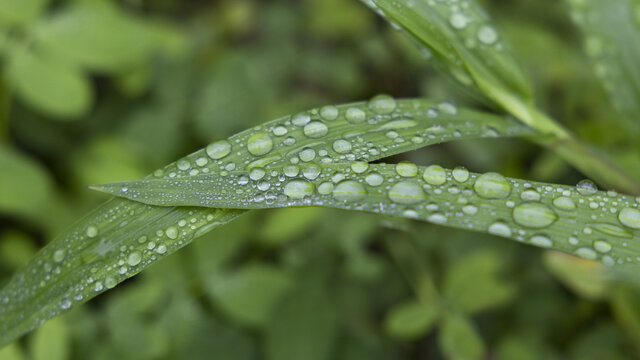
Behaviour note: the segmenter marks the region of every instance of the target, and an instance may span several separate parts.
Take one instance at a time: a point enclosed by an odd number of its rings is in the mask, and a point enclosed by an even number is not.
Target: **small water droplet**
[[[97,236],[98,232],[98,231],[97,227],[93,226],[89,226],[86,230],[86,234],[89,238],[93,238]]]
[[[303,133],[310,138],[320,138],[325,136],[328,132],[328,128],[325,124],[320,121],[313,121],[305,125],[303,129]]]
[[[399,163],[395,166],[395,169],[398,174],[399,175],[403,177],[413,177],[417,176],[418,172],[418,168],[414,163],[404,161]]]
[[[368,105],[370,109],[379,114],[388,114],[392,113],[395,109],[397,105],[396,106],[396,101],[393,97],[386,95],[378,95],[370,100]]]
[[[423,178],[427,183],[431,185],[438,186],[443,184],[447,181],[446,176],[447,176],[445,170],[441,166],[437,165],[431,165],[426,168],[423,174]]]
[[[365,182],[369,185],[375,187],[380,185],[383,183],[384,179],[382,175],[376,172],[375,172],[368,174],[365,179]]]
[[[142,258],[140,253],[138,252],[133,252],[129,254],[127,258],[127,264],[130,266],[134,266],[138,265],[141,261]]]
[[[288,132],[287,128],[283,126],[276,126],[272,131],[273,135],[278,137],[286,135]]]
[[[340,201],[344,201],[353,202],[362,200],[366,198],[367,192],[362,184],[352,180],[348,180],[341,182],[334,188],[333,192],[333,196],[336,200]]]
[[[491,199],[505,198],[511,193],[511,186],[505,177],[500,174],[491,172],[482,175],[477,179],[474,185],[474,189],[479,196],[484,198]]]
[[[422,188],[419,184],[413,181],[403,181],[392,186],[388,193],[390,200],[396,203],[408,205],[412,204],[416,204],[425,201],[427,197]]]
[[[293,117],[291,121],[293,125],[300,127],[302,127],[306,125],[311,121],[311,116],[306,113],[301,113],[294,116]]]
[[[479,41],[487,45],[489,45],[493,44],[497,41],[498,37],[498,35],[496,31],[493,27],[488,25],[483,25],[478,31],[478,32],[477,36]]]
[[[334,187],[333,183],[329,182],[323,182],[318,188],[318,192],[322,195],[327,195],[333,192]]]
[[[249,178],[254,181],[260,180],[261,179],[265,176],[266,172],[265,169],[261,168],[255,168],[251,170],[249,174]]]
[[[499,222],[495,222],[489,226],[488,231],[491,234],[504,237],[510,237],[512,233],[510,227],[505,223],[501,221],[497,221]]]
[[[468,20],[466,16],[460,13],[453,13],[450,18],[449,21],[452,27],[459,30],[464,29],[468,24]]]
[[[320,115],[323,119],[331,121],[337,119],[339,115],[339,111],[337,107],[330,105],[321,108],[320,113]]]
[[[468,170],[466,168],[462,167],[457,167],[452,171],[452,175],[454,179],[458,182],[462,183],[466,182],[469,178],[470,175]]]
[[[215,160],[224,158],[226,156],[231,152],[232,146],[227,140],[222,140],[209,144],[205,150],[208,156]]]
[[[473,215],[477,214],[478,210],[478,209],[476,206],[472,205],[467,205],[462,208],[463,213],[467,215],[473,216]]]
[[[598,240],[594,241],[593,246],[595,250],[601,253],[607,253],[611,251],[612,249],[612,245],[608,242],[604,240]]]
[[[316,158],[316,151],[311,148],[306,148],[301,151],[300,152],[298,156],[303,162],[309,162]]]
[[[171,239],[175,239],[177,238],[179,233],[177,228],[173,226],[172,226],[168,228],[167,228],[165,232],[166,236]]]
[[[334,141],[333,146],[334,151],[341,154],[347,153],[351,151],[352,150],[352,146],[350,142],[346,140],[342,139],[337,139],[339,140]]]
[[[532,228],[544,228],[554,223],[558,218],[557,214],[547,206],[543,204],[534,202],[527,202],[519,205],[514,208],[512,213],[514,221],[520,225]]]
[[[582,258],[590,260],[594,260],[597,259],[597,253],[593,250],[589,248],[583,248],[585,247],[577,249],[574,253],[576,253],[574,254]]]
[[[354,173],[359,174],[363,173],[368,170],[369,166],[370,165],[366,162],[362,161],[355,161],[351,163],[351,168]]]
[[[520,195],[521,200],[526,201],[539,201],[541,198],[541,196],[537,191],[530,189],[522,192]]]
[[[595,194],[598,190],[597,186],[590,180],[586,179],[582,180],[576,185],[577,191],[581,194],[586,196]]]
[[[553,246],[553,244],[552,240],[545,236],[541,235],[537,235],[532,237],[531,237],[530,241],[532,244],[540,247],[549,248]]]
[[[358,124],[364,122],[366,118],[366,115],[364,111],[358,108],[354,107],[349,107],[345,113],[345,117],[347,121],[353,124]]]
[[[291,198],[302,198],[309,195],[313,194],[314,190],[314,185],[306,181],[300,180],[294,180],[287,183],[284,188],[284,194]]]
[[[273,148],[273,142],[270,136],[265,133],[257,133],[250,137],[247,141],[247,148],[250,153],[255,156],[261,156],[266,154],[270,152]]]
[[[633,208],[624,208],[619,212],[618,217],[619,220],[623,225],[633,229],[640,229],[640,210]]]
[[[556,198],[553,200],[553,205],[558,208],[564,210],[570,211],[576,209],[576,205],[574,201],[570,198],[565,196],[561,196]]]
[[[63,261],[65,257],[65,251],[61,249],[55,251],[52,258],[54,262],[59,263]]]

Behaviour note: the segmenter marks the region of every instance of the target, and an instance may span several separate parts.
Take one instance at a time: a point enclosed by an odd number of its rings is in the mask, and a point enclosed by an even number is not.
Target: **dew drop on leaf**
[[[353,202],[363,200],[367,196],[367,192],[363,185],[355,181],[351,180],[347,180],[342,182],[341,182],[334,188],[333,192],[333,196],[336,200],[340,201],[344,201]]]
[[[229,142],[225,140],[221,140],[210,144],[206,148],[206,152],[208,156],[215,160],[223,158],[228,155],[231,151],[232,146]]]
[[[491,172],[479,176],[474,185],[474,189],[479,196],[488,199],[498,199],[507,197],[511,191],[511,186],[505,177],[500,174]]]
[[[396,203],[408,205],[412,204],[416,204],[422,202],[426,200],[426,195],[423,190],[421,186],[417,183],[413,181],[403,181],[392,186],[388,193],[390,200]]]
[[[557,214],[547,206],[543,204],[534,202],[527,202],[519,205],[514,208],[512,213],[514,221],[520,225],[531,228],[543,228],[548,226],[555,222],[558,218]]]

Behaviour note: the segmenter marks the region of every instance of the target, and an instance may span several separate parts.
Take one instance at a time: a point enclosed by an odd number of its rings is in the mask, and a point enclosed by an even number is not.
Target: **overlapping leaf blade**
[[[638,64],[640,60],[640,0],[610,0],[606,1],[592,0],[568,0],[571,10],[571,14],[573,19],[585,35],[584,40],[585,51],[592,61],[596,74],[601,80],[612,102],[632,129],[640,132],[640,68]]]
[[[251,172],[232,172],[224,176],[217,174],[174,180],[149,180],[107,185],[101,188],[108,193],[151,204],[165,206],[197,206],[250,209],[298,206],[320,206],[377,213],[391,216],[411,218],[457,228],[485,232],[541,247],[550,248],[593,260],[597,259],[610,266],[627,262],[636,263],[640,257],[640,206],[635,197],[581,187],[558,185],[506,178],[496,173],[475,174],[459,168],[451,172],[435,165],[425,168],[409,163],[394,165],[355,162],[350,165],[314,165],[311,171],[304,167],[296,175],[285,168],[275,168],[258,179],[252,180]]]
[[[148,178],[177,179],[209,173],[226,173],[257,168],[267,169],[297,162],[311,164],[347,162],[360,159],[370,161],[440,142],[466,137],[531,136],[532,130],[512,119],[458,108],[449,103],[437,103],[425,100],[395,100],[389,97],[378,97],[369,102],[327,107],[276,120],[215,143],[157,171]],[[98,208],[50,243],[0,291],[0,345],[4,345],[52,317],[109,289],[163,257],[181,248],[199,236],[240,216],[245,211],[180,207],[155,207],[128,200],[114,199]]]

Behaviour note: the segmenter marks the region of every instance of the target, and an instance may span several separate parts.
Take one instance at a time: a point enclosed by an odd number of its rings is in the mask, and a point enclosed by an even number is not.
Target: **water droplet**
[[[112,277],[109,277],[105,278],[105,286],[107,289],[111,289],[117,285],[117,280]]]
[[[593,246],[595,250],[601,253],[607,253],[611,251],[612,249],[612,245],[608,242],[604,240],[598,240],[594,241]]]
[[[254,181],[260,180],[261,179],[265,176],[266,172],[265,169],[261,168],[255,168],[251,170],[249,174],[249,178]]]
[[[388,193],[389,198],[396,203],[408,205],[412,204],[416,204],[425,201],[427,197],[422,188],[419,184],[413,181],[403,181],[392,186]]]
[[[306,179],[310,180],[314,180],[320,176],[321,171],[320,167],[316,166],[309,166],[303,169],[303,175]]]
[[[549,226],[558,219],[557,214],[546,205],[534,202],[529,202],[518,205],[514,208],[512,214],[515,222],[523,226],[533,228],[543,228]]]
[[[496,31],[493,27],[488,25],[483,25],[478,31],[478,40],[483,43],[489,45],[493,44],[497,41],[498,37],[498,35]]]
[[[586,196],[595,194],[598,190],[597,186],[590,180],[586,179],[585,180],[581,180],[576,186],[579,193]]]
[[[333,183],[329,182],[324,182],[318,187],[318,191],[321,195],[325,195],[329,194],[333,192],[334,187]]]
[[[320,116],[324,119],[329,121],[337,119],[339,115],[339,111],[337,107],[329,105],[330,106],[325,106],[321,108],[320,112]]]
[[[59,263],[63,261],[65,257],[65,251],[61,249],[55,251],[52,258],[54,262]]]
[[[388,114],[392,113],[395,109],[397,105],[396,104],[396,100],[390,96],[386,95],[378,95],[370,100],[368,105],[370,109],[379,114]]]
[[[299,174],[299,170],[298,166],[293,165],[289,165],[285,167],[284,168],[284,174],[289,177],[294,177],[298,175]]]
[[[428,221],[434,223],[439,224],[443,224],[447,223],[448,220],[447,217],[442,214],[438,213],[434,213],[436,214],[429,215],[427,218]]]
[[[522,192],[520,195],[521,200],[526,201],[539,201],[541,198],[540,194],[537,191],[530,189]]]
[[[532,244],[540,247],[549,248],[553,246],[553,242],[548,237],[540,235],[536,235],[536,236],[531,237],[530,241]]]
[[[86,230],[86,235],[90,238],[94,238],[98,233],[98,229],[94,226],[89,226]]]
[[[311,148],[306,148],[299,152],[299,158],[304,162],[309,162],[316,158],[316,151]]]
[[[575,203],[571,198],[563,196],[562,196],[555,198],[553,201],[553,205],[559,209],[571,211],[576,209],[576,205]]]
[[[633,238],[633,233],[627,230],[617,226],[611,224],[601,223],[597,223],[588,225],[593,229],[602,233],[618,237],[627,238]]]
[[[287,128],[283,126],[276,126],[272,131],[273,135],[278,137],[286,135],[288,132]]]
[[[478,209],[476,206],[472,205],[467,205],[462,208],[463,213],[470,216],[477,214],[478,210]]]
[[[456,105],[450,102],[443,102],[438,105],[438,110],[443,113],[449,115],[455,115],[458,113],[458,109]]]
[[[255,156],[261,156],[266,154],[270,152],[273,148],[273,142],[270,136],[265,133],[257,133],[250,137],[247,141],[247,148],[250,153]]]
[[[306,125],[311,121],[311,116],[306,113],[301,113],[296,115],[292,118],[292,122],[295,126],[302,127]]]
[[[364,122],[366,118],[366,115],[364,111],[358,108],[353,107],[349,107],[345,113],[345,117],[347,121],[353,124],[358,124]]]
[[[177,166],[178,169],[182,171],[185,171],[191,168],[191,166],[190,162],[187,161],[183,159],[183,160],[178,161]]]
[[[399,163],[395,166],[395,169],[398,174],[399,175],[403,177],[413,177],[417,176],[418,172],[418,168],[414,163],[404,161]]]
[[[223,158],[228,155],[231,151],[232,147],[230,143],[226,140],[222,140],[209,144],[206,148],[206,152],[208,156],[215,160]]]
[[[597,257],[597,253],[593,250],[589,248],[583,248],[585,247],[581,248],[580,248],[575,251],[575,255],[576,255],[582,258],[590,260],[595,260]]]
[[[60,306],[60,307],[62,310],[66,310],[70,308],[72,304],[72,300],[69,298],[65,298],[61,301]]]
[[[328,128],[325,124],[320,121],[313,121],[304,126],[303,131],[305,135],[306,136],[310,138],[320,138],[325,136],[328,132]]]
[[[462,167],[457,167],[452,171],[452,175],[454,179],[458,182],[462,183],[466,182],[469,178],[469,172],[466,168]]]
[[[491,234],[504,237],[510,237],[512,233],[510,227],[505,223],[501,221],[499,221],[494,223],[489,226],[488,231]]]
[[[368,195],[363,185],[355,181],[351,180],[347,180],[340,183],[336,186],[333,191],[333,196],[336,200],[341,201],[346,201],[353,202],[363,200]]]
[[[437,186],[443,184],[447,181],[446,176],[447,176],[445,170],[441,166],[437,165],[431,165],[426,168],[423,174],[423,178],[428,184]]]
[[[208,162],[207,158],[203,157],[199,157],[195,162],[197,166],[202,167],[204,167]]]
[[[384,179],[382,175],[376,172],[375,172],[368,174],[365,179],[365,182],[369,185],[375,187],[380,185],[383,183]]]
[[[619,212],[618,217],[619,221],[624,225],[630,228],[635,229],[640,229],[640,210],[633,208],[624,208]]]
[[[291,198],[302,198],[309,195],[313,194],[314,190],[314,185],[306,181],[300,180],[294,180],[287,183],[284,188],[284,194]]]
[[[138,265],[141,261],[142,258],[140,253],[138,252],[133,252],[129,254],[127,258],[127,264],[130,266],[134,266]]]
[[[511,193],[511,186],[505,177],[500,174],[491,172],[482,175],[477,179],[474,185],[474,189],[479,196],[484,198],[491,199],[505,198]]]
[[[367,162],[361,161],[355,161],[351,163],[351,167],[352,171],[358,174],[364,173],[369,168],[369,164]]]
[[[333,149],[337,152],[341,154],[347,153],[351,151],[352,150],[352,146],[350,142],[346,140],[342,139],[339,139],[333,142]]]
[[[165,232],[166,236],[171,239],[176,239],[178,236],[178,230],[176,227],[172,226],[168,228],[167,228]]]
[[[468,22],[466,16],[460,13],[456,13],[452,14],[449,20],[450,23],[453,28],[458,29],[458,30],[463,29],[467,26]]]
[[[164,244],[160,244],[155,250],[156,253],[161,254],[161,255],[166,253],[167,252],[167,248]]]

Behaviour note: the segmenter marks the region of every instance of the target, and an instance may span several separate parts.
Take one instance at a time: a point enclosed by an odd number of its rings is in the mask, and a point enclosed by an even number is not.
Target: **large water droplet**
[[[576,255],[582,258],[590,260],[594,260],[597,259],[597,253],[592,249],[583,247],[578,249],[574,252],[575,254]]]
[[[355,161],[351,163],[351,168],[354,173],[359,174],[363,173],[368,170],[369,166],[370,165],[366,162],[362,161]]]
[[[483,43],[489,45],[493,44],[497,41],[498,37],[498,35],[496,31],[493,27],[488,25],[483,25],[478,31],[478,40]]]
[[[612,245],[608,242],[605,240],[598,240],[594,241],[593,246],[595,250],[601,253],[607,253],[611,251],[612,249]]]
[[[315,159],[316,154],[315,150],[314,150],[310,148],[306,148],[301,151],[300,152],[298,156],[303,162],[309,162]]]
[[[324,119],[329,121],[337,119],[339,115],[339,111],[337,107],[330,105],[321,108],[320,112],[320,116]]]
[[[340,183],[334,188],[333,192],[333,196],[336,200],[341,201],[347,201],[351,202],[358,201],[362,200],[366,198],[367,194],[366,190],[363,185],[355,181],[351,180],[347,180]]]
[[[93,238],[98,235],[98,231],[97,227],[93,226],[89,226],[86,230],[86,234],[89,238]]]
[[[640,229],[640,210],[633,208],[624,208],[619,212],[618,217],[619,221],[624,225],[630,228],[635,229]]]
[[[463,29],[467,26],[468,22],[468,20],[465,15],[464,15],[460,13],[453,13],[450,18],[449,21],[452,27],[459,30]]]
[[[311,121],[311,116],[306,113],[301,113],[294,116],[293,117],[291,121],[295,126],[302,127],[306,125]]]
[[[226,140],[222,140],[209,144],[206,149],[206,152],[208,156],[215,160],[223,158],[228,155],[231,151],[232,147],[230,143]]]
[[[341,154],[348,153],[352,150],[352,146],[350,142],[346,140],[342,139],[337,139],[339,140],[334,141],[333,146],[334,151],[335,151]]]
[[[323,123],[319,121],[313,121],[304,126],[304,127],[303,131],[306,136],[310,138],[320,138],[328,134],[328,127]]]
[[[505,198],[511,193],[511,186],[505,177],[500,174],[491,172],[482,175],[477,179],[474,185],[474,189],[479,196],[485,198],[492,199]]]
[[[543,204],[532,202],[517,205],[514,209],[512,214],[515,222],[523,226],[533,228],[544,228],[554,223],[558,218],[557,214],[547,206]]]
[[[602,233],[618,237],[627,238],[633,238],[633,233],[627,230],[617,226],[611,224],[601,223],[597,223],[595,224],[590,224],[589,227],[593,229]]]
[[[553,205],[558,208],[564,210],[570,211],[576,209],[576,205],[574,201],[571,198],[563,196],[562,196],[555,198],[553,201]]]
[[[545,236],[541,235],[534,235],[536,236],[531,237],[530,242],[534,245],[541,247],[548,248],[552,247],[553,243],[552,240]]]
[[[417,176],[418,172],[418,167],[414,164],[410,162],[403,161],[403,162],[398,163],[395,168],[395,169],[398,174],[399,175],[403,177],[413,177]]]
[[[541,195],[535,190],[531,189],[523,191],[520,195],[520,198],[524,201],[538,201],[541,199]]]
[[[266,154],[270,152],[273,148],[273,142],[270,136],[265,133],[257,133],[250,137],[247,142],[247,146],[248,150],[252,155],[257,156],[261,156]]]
[[[499,221],[494,223],[489,226],[488,231],[491,234],[504,237],[510,237],[512,233],[510,227],[505,223],[501,221]]]
[[[284,188],[284,194],[291,198],[302,198],[309,195],[313,194],[314,190],[314,185],[306,181],[300,180],[294,180],[287,183]]]
[[[426,200],[426,195],[423,190],[421,186],[417,183],[413,181],[404,181],[394,185],[389,191],[388,195],[391,200],[396,203],[409,205],[410,204],[416,204],[422,202]]]
[[[178,227],[172,226],[168,228],[167,228],[165,232],[166,236],[170,239],[175,239],[177,238],[179,233],[177,228]]]
[[[54,251],[53,258],[52,256],[53,261],[59,263],[63,261],[65,257],[65,251],[61,249]]]
[[[142,258],[140,253],[138,252],[131,252],[127,258],[127,264],[130,266],[134,266],[138,265],[141,261]]]
[[[378,95],[370,100],[369,104],[369,108],[375,112],[379,114],[390,114],[395,110],[396,106],[396,100],[390,96],[386,95]]]
[[[462,183],[466,182],[469,178],[470,175],[468,170],[466,168],[462,167],[457,167],[452,171],[452,175],[454,179],[458,182]]]
[[[376,172],[367,175],[365,179],[365,182],[369,185],[375,187],[380,185],[383,183],[384,179],[382,175]]]
[[[347,121],[353,124],[358,124],[364,122],[366,119],[366,115],[364,111],[358,108],[354,107],[349,107],[345,113],[345,117]]]
[[[598,190],[597,186],[590,180],[586,179],[582,180],[576,185],[577,191],[581,194],[586,196],[595,194]]]
[[[441,166],[437,165],[431,165],[426,168],[423,174],[423,178],[428,184],[436,186],[444,184],[447,180],[446,177],[447,176],[445,170]]]

